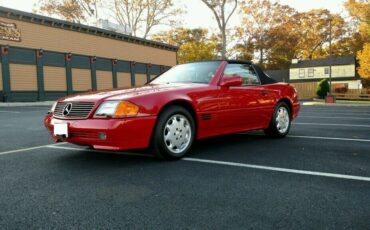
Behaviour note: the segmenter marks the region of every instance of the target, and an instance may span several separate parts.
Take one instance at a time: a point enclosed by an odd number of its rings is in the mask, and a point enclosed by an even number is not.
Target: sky
[[[175,2],[179,2],[183,5],[187,12],[180,20],[182,21],[184,27],[197,28],[199,27],[211,29],[211,30],[216,28],[216,23],[213,19],[213,15],[203,3],[199,0],[174,0]],[[280,0],[280,3],[288,5],[294,8],[299,11],[306,11],[317,8],[322,8],[330,10],[333,13],[344,13],[345,11],[343,5],[346,0]],[[0,5],[2,6],[20,10],[28,12],[32,12],[33,6],[39,0],[0,0]],[[231,24],[237,24],[239,18],[236,14],[231,20]]]

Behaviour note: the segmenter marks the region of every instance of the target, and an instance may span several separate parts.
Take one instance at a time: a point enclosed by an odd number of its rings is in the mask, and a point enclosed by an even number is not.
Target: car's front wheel
[[[288,106],[285,102],[279,102],[275,108],[270,124],[268,128],[264,130],[266,134],[266,135],[274,137],[285,137],[289,132],[291,124],[291,117],[290,110]]]
[[[192,116],[189,111],[184,108],[180,106],[172,106],[165,109],[160,115],[157,122],[152,140],[152,146],[154,153],[158,158],[170,160],[179,159],[185,155],[190,149],[193,143],[195,134],[195,125],[194,120]]]

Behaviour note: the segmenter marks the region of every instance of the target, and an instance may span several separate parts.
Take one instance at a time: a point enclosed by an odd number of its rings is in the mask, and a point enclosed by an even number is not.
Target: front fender
[[[140,113],[145,114],[157,116],[163,109],[164,108],[169,105],[178,102],[179,104],[183,103],[189,106],[195,111],[196,111],[196,104],[190,96],[186,94],[175,92],[169,92],[165,93],[161,93],[154,95],[147,96],[138,98],[134,98],[130,100],[130,101],[134,103],[140,107]]]

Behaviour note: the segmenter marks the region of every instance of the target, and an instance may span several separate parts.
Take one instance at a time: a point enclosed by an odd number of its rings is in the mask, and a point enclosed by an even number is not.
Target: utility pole
[[[332,18],[330,14],[329,19],[329,95],[332,95]]]

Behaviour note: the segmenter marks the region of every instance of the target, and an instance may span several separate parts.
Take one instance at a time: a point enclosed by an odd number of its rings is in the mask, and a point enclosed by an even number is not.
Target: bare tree
[[[127,25],[131,28],[133,36],[140,36],[146,38],[149,34],[153,28],[159,25],[171,25],[176,22],[174,19],[182,13],[181,9],[174,7],[173,0],[114,0],[114,9],[117,21],[123,25]]]
[[[98,4],[102,0],[39,0],[35,7],[34,12],[44,13],[50,16],[54,15],[62,18],[69,21],[80,23],[89,21],[89,19],[93,19],[96,21],[98,18]]]
[[[236,10],[238,4],[238,0],[201,0],[212,12],[214,15],[221,34],[222,44],[221,55],[224,60],[226,57],[227,35],[226,34],[227,25],[231,17],[234,13]],[[229,4],[233,4],[231,8],[227,6]]]

